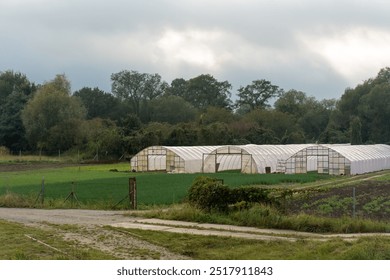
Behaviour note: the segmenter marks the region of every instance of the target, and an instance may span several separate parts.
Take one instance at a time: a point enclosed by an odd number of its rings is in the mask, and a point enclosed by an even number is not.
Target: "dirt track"
[[[0,219],[8,221],[22,224],[26,226],[54,231],[65,240],[76,242],[77,245],[95,249],[108,253],[120,259],[185,259],[187,257],[175,254],[162,247],[146,242],[119,230],[114,231],[103,227],[119,223],[135,221],[137,219],[124,216],[125,212],[115,211],[72,210],[49,210],[35,209],[13,208],[0,208]],[[67,229],[60,225],[73,225],[73,229]]]
[[[120,259],[187,259],[187,257],[173,253],[162,247],[146,242],[122,229],[131,228],[174,233],[182,233],[198,235],[208,235],[241,238],[256,240],[294,241],[304,238],[323,241],[336,237],[351,241],[362,236],[373,235],[390,236],[390,234],[345,234],[325,235],[284,230],[262,229],[224,225],[204,224],[133,217],[129,216],[129,212],[119,211],[72,210],[52,210],[9,208],[0,208],[0,219],[19,223],[28,226],[54,230],[66,240],[72,240],[81,246],[85,246],[107,252]],[[76,226],[78,230],[67,230],[57,225],[71,225]],[[113,230],[103,227],[110,226],[118,230]]]

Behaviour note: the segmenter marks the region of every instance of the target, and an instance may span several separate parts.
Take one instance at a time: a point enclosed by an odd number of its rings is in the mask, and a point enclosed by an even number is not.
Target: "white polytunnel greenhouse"
[[[142,150],[131,159],[131,169],[138,172],[149,171],[162,171],[180,173],[195,173],[202,172],[202,163],[203,155],[211,152],[220,146],[180,146],[176,147],[172,146],[152,146]]]
[[[209,154],[205,155],[203,166],[203,171],[206,173],[211,173],[228,170],[241,170],[242,173],[268,173],[281,172],[280,168],[283,168],[282,164],[290,157],[301,150],[312,145],[308,144],[298,145],[258,145],[248,144],[250,145],[234,146],[223,146],[213,151]]]
[[[373,145],[358,145],[340,144],[330,145],[308,144],[274,145],[252,145],[204,146],[183,146],[179,147],[161,146],[152,146],[141,151],[131,159],[131,169],[138,172],[149,171],[160,171],[182,173],[212,173],[229,170],[235,170],[245,173],[257,174],[266,173],[282,173],[291,174],[315,171],[319,173],[335,175],[349,175],[366,173],[390,168],[390,146],[381,144]]]
[[[285,173],[290,174],[301,173],[305,173],[309,171],[317,171],[320,173],[334,175],[351,175],[360,174],[388,169],[390,169],[390,145],[377,144],[375,145],[317,145],[306,148],[298,152],[288,159],[287,160],[285,166]],[[312,164],[309,166],[308,162]]]

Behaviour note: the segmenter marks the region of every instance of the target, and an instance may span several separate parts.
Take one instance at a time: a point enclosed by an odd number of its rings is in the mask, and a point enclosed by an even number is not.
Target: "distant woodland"
[[[20,151],[43,151],[47,154],[66,153],[81,153],[84,158],[92,157],[98,151],[103,158],[114,159],[126,154],[134,154],[145,147],[153,145],[220,145],[318,143],[340,143],[363,144],[383,143],[390,144],[390,68],[385,68],[380,70],[375,78],[370,78],[353,88],[347,88],[339,99],[327,99],[319,100],[301,91],[293,89],[285,90],[265,79],[256,80],[233,93],[230,81],[219,81],[207,73],[190,79],[177,78],[169,84],[163,80],[159,74],[151,74],[125,70],[111,75],[111,92],[105,92],[98,88],[85,87],[75,92],[71,92],[71,83],[65,75],[56,75],[53,80],[43,84],[33,84],[24,74],[10,70],[0,72],[0,148],[3,152],[16,153]]]

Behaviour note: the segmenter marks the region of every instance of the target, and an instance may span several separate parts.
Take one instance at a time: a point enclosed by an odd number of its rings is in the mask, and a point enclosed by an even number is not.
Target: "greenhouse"
[[[313,146],[312,144],[292,145],[257,145],[249,144],[251,145],[235,146],[224,146],[217,149],[208,154],[204,155],[203,166],[203,171],[206,173],[211,173],[228,170],[239,170],[243,173],[267,173],[284,172],[284,164],[287,159],[299,151],[308,147]]]
[[[309,171],[317,171],[318,173],[334,175],[351,175],[360,174],[388,169],[390,169],[390,146],[381,144],[375,145],[317,145],[305,148],[295,154],[288,159],[285,164],[285,173],[290,174],[301,173],[305,173]]]
[[[322,174],[339,175],[361,174],[390,168],[390,146],[381,144],[373,145],[353,145],[345,144],[329,145],[307,144],[275,145],[255,145],[251,144],[238,146],[184,146],[180,147],[158,146],[149,147],[141,151],[131,159],[131,166],[132,170],[141,172],[146,171],[159,171],[181,173],[214,173],[229,170],[235,170],[245,173],[257,174],[268,173],[282,173],[291,174],[315,171]]]
[[[203,155],[211,152],[219,148],[219,146],[182,146],[178,147],[170,146],[151,146],[141,151],[131,159],[131,167],[133,171],[141,172],[152,171],[162,171],[180,173],[193,173],[202,172],[202,163]]]

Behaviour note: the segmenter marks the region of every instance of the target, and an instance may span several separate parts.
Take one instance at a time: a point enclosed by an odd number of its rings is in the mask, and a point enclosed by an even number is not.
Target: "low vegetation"
[[[127,229],[130,233],[135,234],[144,240],[168,248],[170,251],[184,255],[194,259],[200,259],[205,260],[209,259],[222,260],[252,260],[261,259],[284,260],[335,260],[339,259],[358,260],[384,260],[390,259],[390,239],[385,237],[365,238],[361,238],[356,241],[345,241],[336,238],[325,242],[302,239],[295,242],[283,241],[268,241],[239,239],[222,237],[200,236],[162,232]]]
[[[287,260],[300,259],[305,260],[310,259],[335,260],[333,259],[379,260],[390,259],[390,239],[383,237],[366,237],[353,241],[345,241],[336,238],[325,242],[302,239],[295,242],[283,241],[262,241],[210,236],[199,236],[184,234],[167,233],[130,229],[121,229],[121,234],[128,231],[128,235],[141,241],[145,241],[166,248],[170,251],[190,258],[203,260],[212,259],[250,260],[260,259]],[[0,259],[13,260],[106,260],[116,259],[111,254],[86,245],[81,246],[77,242],[64,240],[54,229],[45,229],[28,227],[0,220]],[[66,230],[68,234],[79,233],[80,229],[76,226],[70,226],[62,225],[62,229]],[[117,229],[105,227],[106,232],[116,233]],[[142,257],[146,252],[134,252]]]
[[[89,259],[93,260],[106,259],[114,259],[114,257],[104,252],[86,247],[81,247],[70,241],[66,241],[61,238],[52,230],[45,230],[21,225],[0,220],[0,242],[1,246],[0,255],[0,259],[15,260],[82,260]]]

